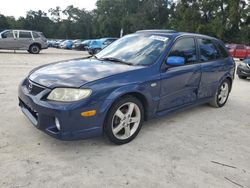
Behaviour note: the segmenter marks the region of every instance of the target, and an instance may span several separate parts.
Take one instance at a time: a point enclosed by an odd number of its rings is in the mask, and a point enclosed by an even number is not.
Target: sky
[[[1,3],[0,10],[0,14],[2,14],[6,16],[13,16],[17,18],[21,16],[25,16],[27,11],[32,10],[36,10],[34,11],[41,10],[47,12],[48,12],[48,9],[53,8],[57,7],[55,6],[60,6],[62,10],[65,9],[68,5],[72,5],[76,7],[83,8],[87,10],[92,10],[95,8],[95,4],[97,0],[0,0],[0,5]]]

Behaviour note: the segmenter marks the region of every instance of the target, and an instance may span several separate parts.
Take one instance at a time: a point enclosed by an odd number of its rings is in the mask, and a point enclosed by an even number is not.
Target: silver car
[[[27,50],[29,53],[33,54],[37,54],[43,49],[47,49],[48,47],[47,39],[44,37],[43,33],[35,31],[21,30],[5,30],[0,33],[0,49],[17,50]]]

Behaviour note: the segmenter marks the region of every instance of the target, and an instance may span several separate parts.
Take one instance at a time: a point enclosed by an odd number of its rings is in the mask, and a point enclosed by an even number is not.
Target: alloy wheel
[[[113,134],[117,139],[124,140],[129,138],[134,135],[134,134],[137,130],[140,124],[141,120],[141,112],[139,107],[135,103],[131,102],[127,102],[119,107],[114,114],[112,120],[112,130]]]
[[[227,82],[224,82],[221,86],[219,90],[218,97],[218,101],[220,104],[224,104],[226,102],[229,92],[229,86]]]

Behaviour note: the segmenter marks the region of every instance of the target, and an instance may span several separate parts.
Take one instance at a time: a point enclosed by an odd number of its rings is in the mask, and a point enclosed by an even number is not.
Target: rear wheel
[[[218,108],[223,107],[226,103],[230,92],[231,84],[229,80],[227,79],[225,80],[224,80],[218,88],[216,93],[213,99],[210,103],[211,106]]]
[[[104,129],[106,134],[111,142],[112,142],[119,145],[128,143],[129,142],[133,140],[138,134],[141,128],[144,117],[144,110],[142,105],[140,101],[134,97],[130,96],[123,98],[118,101],[114,104],[112,106],[107,116]]]
[[[239,75],[237,76],[241,79],[246,79],[248,77]]]
[[[40,47],[36,44],[32,44],[34,45],[31,45],[28,51],[29,53],[34,54],[39,54],[40,50]]]

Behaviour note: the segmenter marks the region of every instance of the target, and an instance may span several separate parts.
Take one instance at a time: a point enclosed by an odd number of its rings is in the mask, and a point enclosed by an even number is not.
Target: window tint
[[[185,58],[185,64],[189,64],[197,62],[197,56],[195,44],[194,38],[184,38],[186,39],[181,39],[176,42],[174,46],[171,50],[169,57],[172,56],[179,56]]]
[[[19,38],[32,38],[31,35],[31,33],[30,32],[26,32],[20,31],[19,34]]]
[[[32,32],[34,38],[39,38],[40,37],[38,33],[34,32]]]
[[[220,58],[220,54],[216,47],[212,41],[213,40],[205,39],[198,39],[198,43],[200,48],[201,61],[204,62],[218,59]]]
[[[220,53],[220,57],[223,58],[227,58],[228,57],[228,53],[224,47],[218,42],[216,42],[216,44]]]
[[[8,31],[2,34],[2,38],[14,38],[13,33],[13,31]]]

